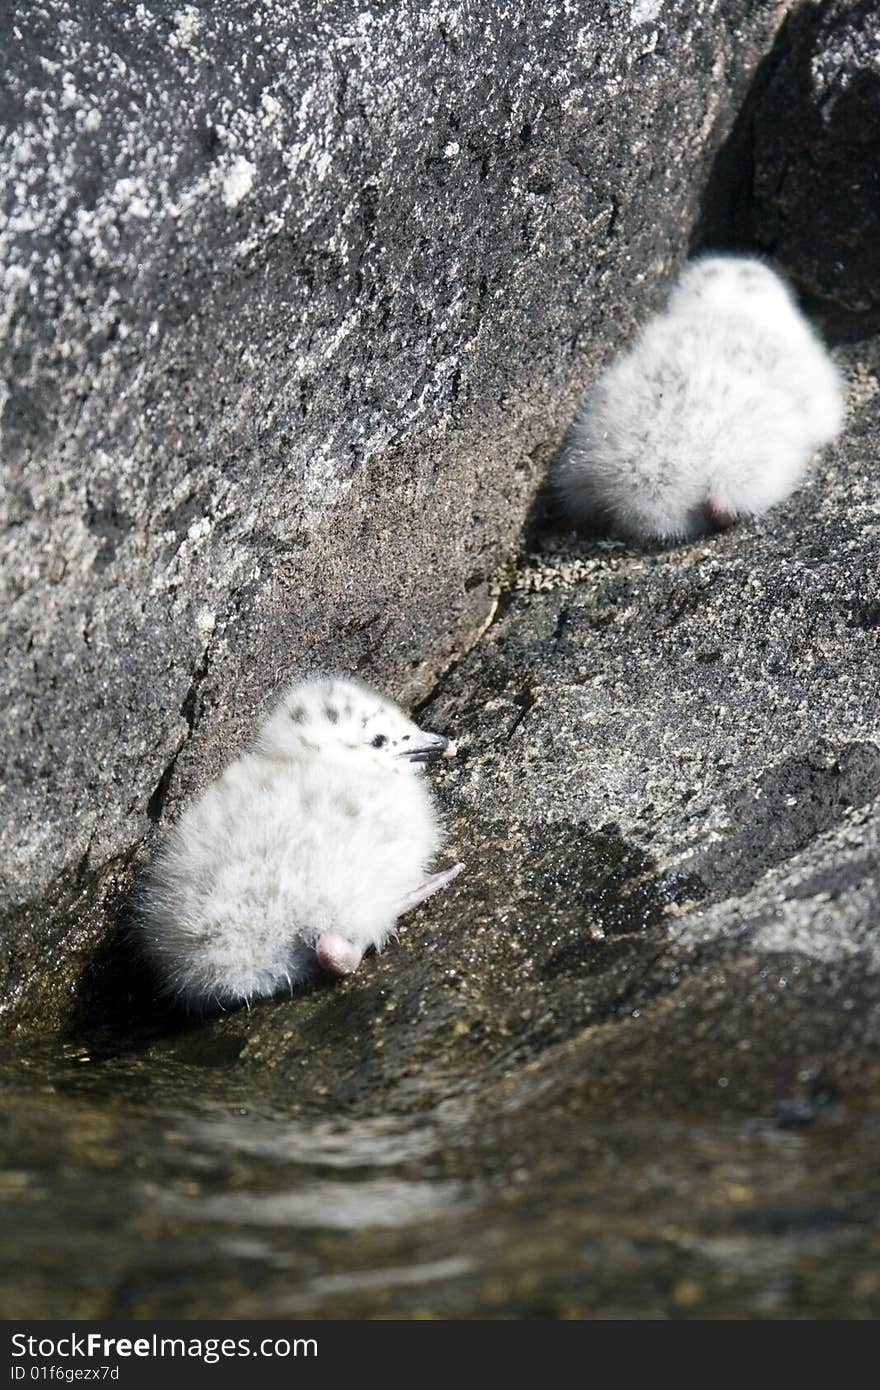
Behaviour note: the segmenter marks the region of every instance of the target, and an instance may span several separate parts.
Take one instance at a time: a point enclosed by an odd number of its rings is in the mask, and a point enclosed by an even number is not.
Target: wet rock
[[[375,1092],[402,1108],[465,1085],[479,1058],[480,1078],[580,1036],[602,1055],[590,1099],[655,1094],[670,1050],[689,1058],[673,1087],[680,1103],[728,1077],[725,1103],[773,1109],[804,1068],[839,1066],[857,1089],[874,1073],[880,1025],[880,954],[875,927],[880,897],[880,704],[876,680],[876,632],[858,619],[880,564],[872,460],[879,427],[876,346],[866,343],[843,355],[854,383],[847,437],[817,463],[810,485],[770,516],[706,541],[652,552],[552,535],[508,577],[502,611],[481,642],[444,682],[422,717],[458,737],[459,756],[437,780],[451,827],[450,855],[466,864],[454,887],[402,929],[402,940],[339,991],[321,995],[303,1012],[265,1012],[248,1022],[242,1060],[276,1069],[329,1046],[320,1093],[344,1108],[372,1106]],[[637,1018],[648,1008],[665,1041],[648,1033],[622,1071],[610,1062],[618,1045],[599,1026]],[[745,1075],[741,1099],[731,1069]],[[220,1034],[242,1022],[219,1021]]]
[[[3,451],[9,486],[3,548],[5,646],[3,707],[5,964],[5,1016],[51,1024],[66,1014],[83,955],[114,926],[100,902],[111,865],[123,876],[148,830],[235,751],[277,683],[311,667],[357,670],[404,698],[425,693],[446,662],[476,637],[490,610],[489,580],[519,529],[542,462],[562,430],[582,379],[626,336],[658,296],[683,253],[705,169],[785,6],[764,13],[748,3],[553,9],[528,3],[316,14],[292,0],[255,15],[252,5],[110,8],[86,21],[68,0],[14,7],[3,106]],[[66,906],[82,891],[93,895],[92,928],[71,927]]]
[[[458,737],[460,758],[433,773],[449,826],[448,852],[466,866],[450,889],[401,923],[400,939],[346,980],[208,1020],[166,1013],[121,935],[135,834],[123,816],[112,843],[60,870],[6,939],[9,979],[26,983],[37,959],[58,977],[41,1016],[64,1018],[64,1036],[35,1040],[22,1025],[0,1057],[0,1095],[6,1120],[0,1169],[0,1300],[8,1317],[360,1317],[869,1318],[879,1314],[877,1096],[880,1089],[880,699],[878,695],[880,350],[863,340],[840,353],[851,382],[847,435],[818,461],[808,487],[766,517],[696,544],[652,551],[546,532],[504,573],[492,626],[435,690],[419,718]],[[186,729],[148,798],[157,817],[220,755],[220,731],[247,722],[265,671],[256,641],[265,593],[254,580],[230,625],[207,635],[176,704]],[[135,507],[121,495],[88,503],[92,536],[108,577],[133,545]],[[608,344],[592,316],[566,367],[534,354],[553,429],[580,359],[586,371]],[[247,212],[260,184],[218,138],[214,210]],[[519,322],[516,297],[486,326],[506,348],[493,370],[518,372],[544,318]],[[640,3],[614,13],[649,27],[643,62],[664,61],[665,9]],[[454,471],[460,420],[450,413],[436,440],[457,489],[471,485]],[[500,452],[538,409],[524,387],[523,415],[491,436]],[[252,686],[233,715],[228,704],[245,656],[253,659]],[[193,10],[174,19],[186,52],[198,33]],[[541,146],[535,121],[514,154],[529,160]],[[610,230],[609,268],[628,216],[622,204]],[[484,185],[509,152],[502,142],[490,148]],[[18,1014],[32,1024],[35,996],[19,993]],[[275,342],[271,302],[261,298],[267,341]],[[377,659],[398,671],[391,634]],[[222,572],[186,564],[222,589]],[[225,345],[216,345],[219,377],[230,371]],[[231,453],[224,474],[246,491]],[[244,535],[232,513],[230,555]],[[29,517],[24,494],[15,501],[17,525]],[[362,484],[356,471],[337,519]],[[608,304],[624,281],[608,271]],[[578,109],[558,102],[559,128]]]
[[[128,984],[105,971],[68,1041],[11,1044],[0,1063],[0,1087],[7,1124],[0,1296],[10,1316],[472,1317],[870,1318],[880,1310],[876,1099],[880,1085],[880,799],[874,754],[880,732],[874,627],[862,619],[876,597],[877,485],[873,462],[880,424],[877,346],[860,343],[845,355],[853,387],[847,434],[787,506],[702,543],[650,552],[550,535],[509,573],[497,621],[437,691],[423,717],[458,734],[461,756],[436,774],[462,876],[401,925],[400,938],[346,981],[208,1020],[163,1017],[148,992],[135,1019]]]

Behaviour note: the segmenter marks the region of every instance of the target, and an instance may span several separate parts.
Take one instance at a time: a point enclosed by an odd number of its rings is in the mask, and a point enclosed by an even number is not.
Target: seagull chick
[[[380,948],[394,930],[396,919],[448,884],[463,866],[431,874],[426,867],[441,844],[441,826],[422,772],[427,762],[454,755],[455,745],[441,735],[423,732],[396,706],[357,682],[331,677],[292,685],[258,731],[253,744],[180,817],[146,874],[138,911],[139,934],[170,992],[187,1004],[227,1006],[275,994],[322,969],[336,976],[352,974],[369,946]]]
[[[630,351],[617,359],[581,401],[565,440],[555,478],[565,508],[578,520],[638,539],[681,540],[730,525],[739,518],[762,513],[794,491],[814,451],[837,436],[843,420],[844,400],[840,374],[779,276],[754,257],[708,256],[687,265],[663,312],[648,322]]]

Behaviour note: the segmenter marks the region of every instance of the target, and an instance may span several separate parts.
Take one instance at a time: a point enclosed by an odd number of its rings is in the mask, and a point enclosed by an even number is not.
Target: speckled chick
[[[576,521],[636,539],[682,540],[729,525],[740,518],[760,514],[792,493],[816,450],[836,437],[843,422],[844,398],[840,373],[779,276],[757,258],[709,255],[686,266],[665,311],[647,323],[632,349],[616,360],[581,401],[561,452],[555,478],[563,506]]]
[[[259,730],[252,745],[179,817],[144,877],[137,916],[140,935],[168,990],[186,1004],[203,1007],[235,1005],[286,990],[322,968],[335,976],[353,973],[368,947],[380,948],[394,930],[396,919],[451,881],[462,865],[431,875],[427,866],[441,844],[441,825],[422,771],[426,762],[455,753],[447,738],[422,731],[395,705],[354,680],[329,677],[292,685]]]

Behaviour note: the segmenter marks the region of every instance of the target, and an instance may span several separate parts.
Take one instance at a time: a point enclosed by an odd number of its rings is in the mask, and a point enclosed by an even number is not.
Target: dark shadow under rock
[[[880,32],[874,0],[835,0],[821,5],[802,4],[784,20],[771,51],[759,65],[733,131],[714,162],[692,248],[755,251],[769,255],[789,273],[821,315],[825,327],[837,340],[851,340],[877,331],[880,321],[880,163],[877,158],[877,133],[880,128]]]

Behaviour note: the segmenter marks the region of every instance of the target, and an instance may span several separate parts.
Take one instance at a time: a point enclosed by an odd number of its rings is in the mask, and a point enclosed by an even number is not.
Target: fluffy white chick
[[[145,875],[137,914],[139,933],[169,992],[191,1006],[234,1005],[285,990],[322,968],[335,976],[353,973],[369,946],[380,948],[394,929],[397,918],[452,881],[462,865],[432,875],[426,868],[442,842],[440,822],[422,773],[426,762],[455,753],[447,738],[420,730],[397,706],[355,681],[330,677],[292,685],[260,728],[251,748],[229,766],[178,819]]]
[[[616,360],[581,401],[562,450],[555,480],[564,506],[576,520],[638,539],[682,540],[731,524],[739,518],[762,513],[794,491],[815,451],[835,437],[843,422],[844,398],[840,374],[779,276],[754,257],[707,256],[686,266],[664,312],[649,321],[631,350]]]

